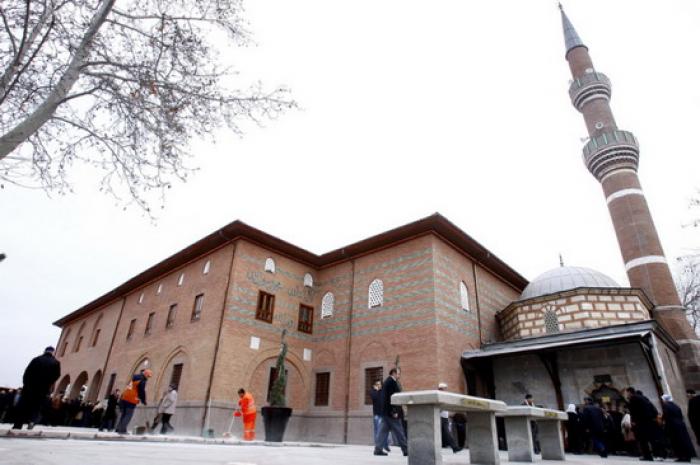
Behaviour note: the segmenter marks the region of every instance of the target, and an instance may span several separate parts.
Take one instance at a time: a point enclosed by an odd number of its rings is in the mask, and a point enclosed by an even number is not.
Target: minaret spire
[[[563,7],[561,3],[558,4],[560,10],[566,50],[565,55],[566,55],[574,48],[579,47],[583,47],[587,49],[586,44],[585,46],[568,17],[564,11]]]
[[[589,171],[601,183],[616,234],[631,287],[641,288],[654,304],[653,316],[676,340],[680,345],[679,358],[687,387],[700,388],[700,341],[688,322],[680,300],[637,174],[639,159],[639,143],[632,133],[618,128],[609,104],[611,93],[610,80],[594,68],[588,49],[582,42],[562,9],[561,13],[567,50],[565,57],[569,64],[572,76],[569,92],[572,104],[582,113],[590,138],[583,148],[583,159]]]

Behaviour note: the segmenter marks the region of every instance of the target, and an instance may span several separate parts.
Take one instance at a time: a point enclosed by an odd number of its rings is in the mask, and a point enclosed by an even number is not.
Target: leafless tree
[[[152,191],[163,193],[174,179],[184,180],[190,170],[186,165],[188,143],[195,137],[212,136],[215,130],[227,126],[239,134],[245,121],[261,123],[296,105],[283,87],[265,91],[259,83],[243,89],[229,89],[225,84],[232,71],[219,66],[217,41],[239,46],[249,43],[249,35],[244,27],[241,0],[0,0],[0,181],[63,193],[71,190],[70,172],[84,173],[83,166],[92,174],[97,170],[100,188],[127,203],[134,202],[148,211],[147,192]]]
[[[686,308],[686,314],[696,333],[700,334],[700,254],[689,255],[678,258],[677,277],[677,286],[682,305]]]

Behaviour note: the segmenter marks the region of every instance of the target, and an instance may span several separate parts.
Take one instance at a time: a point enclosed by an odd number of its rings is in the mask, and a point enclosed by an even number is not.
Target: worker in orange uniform
[[[145,369],[132,377],[131,381],[127,387],[123,392],[119,403],[119,407],[121,414],[116,430],[117,433],[126,434],[128,425],[133,415],[136,406],[140,403],[147,406],[146,398],[146,394],[145,390],[147,381],[153,374],[150,369]]]
[[[238,390],[239,399],[238,403],[239,407],[234,414],[236,416],[241,416],[242,414],[244,432],[243,437],[244,440],[249,441],[255,440],[255,432],[256,410],[254,399],[251,393],[247,392],[242,388]]]

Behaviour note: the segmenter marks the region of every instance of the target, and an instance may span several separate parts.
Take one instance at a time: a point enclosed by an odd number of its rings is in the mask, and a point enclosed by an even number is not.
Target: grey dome
[[[581,267],[572,267],[566,266],[556,268],[548,271],[538,276],[525,288],[520,297],[521,300],[528,299],[540,296],[582,287],[621,287],[613,279],[599,272],[592,269]]]

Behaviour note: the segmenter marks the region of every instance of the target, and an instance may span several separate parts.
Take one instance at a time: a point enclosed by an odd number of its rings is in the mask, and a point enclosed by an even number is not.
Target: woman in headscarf
[[[566,425],[567,436],[568,452],[576,454],[582,454],[582,432],[580,416],[579,415],[574,404],[569,404],[566,410],[568,418]]]

